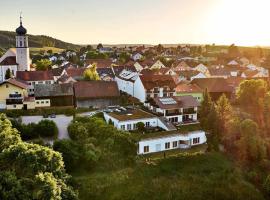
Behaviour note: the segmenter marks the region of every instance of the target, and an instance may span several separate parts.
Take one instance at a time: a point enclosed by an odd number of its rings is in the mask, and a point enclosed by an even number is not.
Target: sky
[[[23,24],[27,29],[29,34],[40,35],[46,35],[69,42],[80,44],[95,44],[99,43],[108,44],[189,44],[224,44],[229,45],[233,43],[237,45],[256,46],[254,45],[266,46],[270,46],[270,14],[269,10],[270,4],[270,0],[11,0],[0,0],[1,4],[0,21],[0,30],[6,30],[13,31],[19,26],[19,16],[21,11],[23,14]]]

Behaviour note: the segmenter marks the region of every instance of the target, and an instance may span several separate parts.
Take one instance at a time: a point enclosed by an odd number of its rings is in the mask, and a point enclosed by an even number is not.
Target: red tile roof
[[[193,96],[187,95],[189,96],[181,96],[175,97],[177,96],[171,97],[160,97],[154,98],[154,100],[157,106],[162,109],[171,109],[188,108],[192,108],[200,106],[200,104]],[[162,101],[162,100],[166,100],[164,99],[171,99],[175,101],[175,104],[164,104]]]
[[[109,81],[81,81],[83,82],[78,82],[74,83],[74,94],[76,99],[87,99],[106,98],[119,97],[120,95],[118,88],[117,83],[112,81],[108,82]]]
[[[24,83],[13,78],[11,78],[1,83],[0,85],[7,83],[8,83],[21,88],[23,89],[27,89],[28,87],[28,85]]]
[[[52,71],[50,70],[46,71],[17,71],[17,75],[16,77],[21,80],[26,81],[39,81],[54,80]]]
[[[73,77],[82,77],[84,72],[87,68],[78,68],[70,67],[64,70],[66,71],[68,76]]]
[[[199,79],[195,79],[190,83],[195,84],[203,90],[208,89],[208,93],[209,92],[215,93],[214,92],[220,93],[225,92],[225,93],[234,91],[233,90],[233,89],[229,84],[226,79],[222,78],[203,78]]]
[[[9,56],[11,57],[6,57],[0,64],[0,66],[7,65],[18,65],[16,61],[16,57],[14,56]]]
[[[145,89],[150,90],[156,87],[164,87],[166,86],[170,88],[170,89],[174,89],[176,86],[174,79],[169,75],[141,75],[140,78],[145,88]]]
[[[86,62],[87,66],[88,65],[96,63],[98,69],[99,68],[103,68],[107,67],[107,68],[111,67],[111,66],[113,63],[111,59],[87,59]]]
[[[195,84],[181,83],[179,84],[178,84],[176,88],[176,92],[187,93],[199,92],[203,92],[203,90]]]
[[[170,69],[171,68],[169,68],[165,67],[167,68],[154,69],[150,70],[152,69],[146,69],[148,68],[143,69],[140,73],[144,75],[162,75],[167,73]]]

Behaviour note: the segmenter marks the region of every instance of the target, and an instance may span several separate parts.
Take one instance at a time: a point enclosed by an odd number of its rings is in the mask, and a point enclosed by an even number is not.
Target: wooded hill
[[[30,47],[41,48],[45,46],[48,47],[54,47],[62,49],[71,49],[75,50],[81,48],[79,47],[81,46],[70,43],[65,42],[48,36],[40,35],[28,35],[29,37],[29,45]],[[5,31],[0,31],[0,48],[5,49],[12,48],[10,47],[15,47],[15,38],[16,34],[15,32]]]

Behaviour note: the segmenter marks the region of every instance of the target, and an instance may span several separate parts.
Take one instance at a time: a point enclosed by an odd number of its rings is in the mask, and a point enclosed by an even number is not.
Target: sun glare
[[[239,45],[270,45],[270,26],[266,23],[270,17],[269,10],[270,5],[270,1],[268,0],[246,1],[248,0],[223,0],[216,4],[215,6],[209,14],[205,22],[205,28],[204,32],[210,42],[214,39],[219,43],[236,43]]]

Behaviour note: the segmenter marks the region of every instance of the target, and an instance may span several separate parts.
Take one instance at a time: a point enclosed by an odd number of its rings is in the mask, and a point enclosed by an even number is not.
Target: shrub
[[[145,124],[142,122],[138,122],[137,125],[138,130],[142,132],[146,131],[145,130]]]
[[[75,142],[69,139],[65,139],[63,140],[58,140],[54,142],[53,147],[54,150],[59,152],[62,153],[63,159],[67,170],[69,171],[74,168],[78,166],[79,164],[80,157],[81,153],[81,149],[79,145]]]
[[[43,120],[41,121],[37,124],[37,128],[36,126],[38,132],[41,137],[54,137],[58,135],[58,129],[55,123],[56,122],[54,122],[50,120]]]

